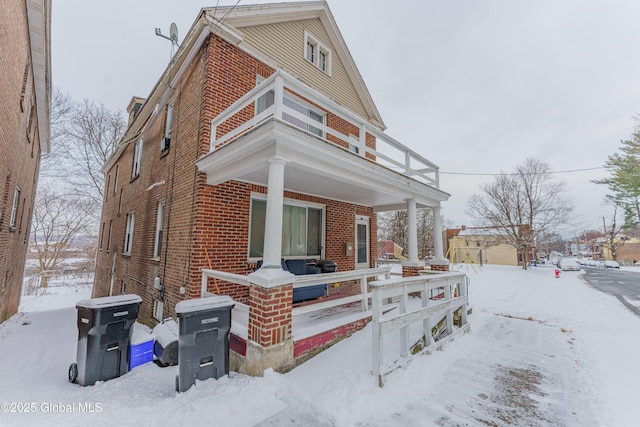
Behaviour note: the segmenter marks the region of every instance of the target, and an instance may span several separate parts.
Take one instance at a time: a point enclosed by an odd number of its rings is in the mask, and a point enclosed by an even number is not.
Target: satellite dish
[[[170,38],[173,44],[174,43],[176,46],[178,43],[178,29],[176,24],[175,23],[171,23],[170,28]]]

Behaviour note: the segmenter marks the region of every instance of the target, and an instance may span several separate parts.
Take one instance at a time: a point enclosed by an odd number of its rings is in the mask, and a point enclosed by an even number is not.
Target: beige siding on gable
[[[308,85],[323,93],[330,98],[361,116],[370,119],[351,81],[341,60],[337,57],[336,52],[319,18],[304,20],[240,28],[244,38],[244,42],[273,62],[277,66],[288,72]],[[332,52],[331,77],[307,61],[304,56],[304,34],[305,30]]]

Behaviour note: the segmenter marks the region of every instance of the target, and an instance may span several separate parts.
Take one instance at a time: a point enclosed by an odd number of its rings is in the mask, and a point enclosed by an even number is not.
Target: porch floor
[[[326,309],[294,315],[292,319],[292,337],[294,341],[302,340],[363,319],[371,316],[371,311],[362,311],[361,306],[361,302],[355,302],[335,307],[331,307]],[[246,341],[248,337],[248,329],[249,307],[241,303],[237,303],[232,311],[232,318],[231,333],[240,338]],[[311,304],[336,298],[342,296],[333,297],[330,293],[329,297],[325,297],[293,305],[294,307]]]

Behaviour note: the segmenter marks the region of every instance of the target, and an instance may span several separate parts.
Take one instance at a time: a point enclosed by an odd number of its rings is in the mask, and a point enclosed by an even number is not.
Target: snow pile
[[[405,367],[389,374],[383,388],[379,388],[371,372],[371,327],[367,327],[284,376],[268,370],[262,379],[233,373],[221,379],[199,382],[185,393],[175,393],[176,366],[161,368],[153,364],[142,365],[120,378],[83,388],[66,380],[68,365],[76,359],[77,336],[75,304],[90,293],[68,294],[66,308],[60,308],[63,295],[43,296],[23,302],[23,311],[0,326],[0,385],[0,425],[177,425],[266,426],[296,425],[315,426],[452,426],[456,425],[599,426],[637,426],[638,408],[635,397],[640,375],[637,357],[640,352],[640,321],[613,297],[598,292],[582,282],[578,272],[566,272],[557,280],[552,269],[539,267],[524,271],[515,267],[485,266],[481,272],[466,271],[471,279],[470,295],[474,312],[469,317],[471,331],[448,343],[443,350],[416,357]]]

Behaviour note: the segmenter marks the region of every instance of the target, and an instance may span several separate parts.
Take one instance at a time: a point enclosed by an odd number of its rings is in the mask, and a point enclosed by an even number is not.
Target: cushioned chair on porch
[[[313,299],[324,296],[326,294],[327,284],[321,284],[319,285],[315,285],[299,288],[294,288],[293,293],[293,301],[294,303],[306,300]],[[317,267],[308,265],[305,259],[291,259],[285,261],[288,271],[296,275],[319,274],[321,273],[321,269]]]
[[[295,275],[320,274],[322,269],[307,264],[306,260],[302,259],[296,259],[286,260],[282,259],[281,263],[283,270],[288,271]],[[313,299],[326,295],[327,284],[321,284],[319,285],[315,285],[298,288],[294,288],[293,293],[293,301],[294,303],[306,300]],[[262,264],[261,260],[257,262],[257,267],[260,268]]]

